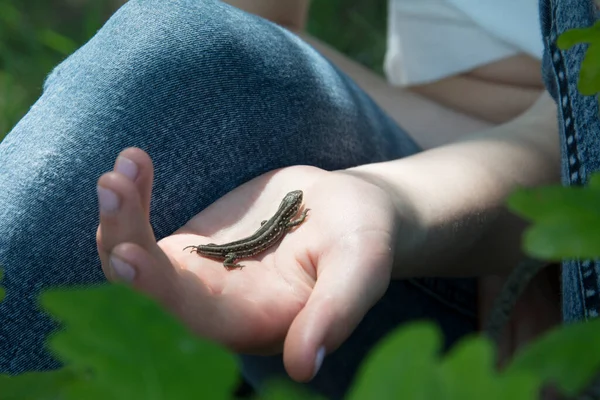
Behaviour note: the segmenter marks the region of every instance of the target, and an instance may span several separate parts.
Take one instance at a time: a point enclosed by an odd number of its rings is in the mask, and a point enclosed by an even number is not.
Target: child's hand
[[[195,216],[181,229],[157,243],[149,222],[149,207],[154,169],[149,156],[139,149],[131,148],[122,152],[115,169],[134,165],[138,175],[132,180],[123,172],[109,172],[99,179],[100,191],[111,190],[119,201],[114,211],[101,211],[97,239],[104,272],[109,279],[117,279],[117,272],[135,288],[157,299],[197,334],[218,341],[239,352],[259,354],[272,354],[283,351],[286,369],[293,379],[306,382],[315,374],[323,354],[335,350],[351,333],[366,313],[383,295],[390,281],[396,218],[390,199],[382,189],[357,177],[304,166],[286,168],[263,175],[235,189]],[[311,208],[306,220],[283,237],[282,241],[266,251],[251,258],[236,260],[246,268],[227,270],[222,263],[183,249],[187,246],[211,243],[222,244],[249,236],[274,214],[285,194],[297,188],[304,192],[304,208]]]

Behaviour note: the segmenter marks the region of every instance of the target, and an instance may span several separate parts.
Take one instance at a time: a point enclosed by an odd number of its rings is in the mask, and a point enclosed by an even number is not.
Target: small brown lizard
[[[245,266],[234,263],[238,259],[247,258],[263,252],[274,245],[292,228],[303,223],[310,209],[305,209],[297,219],[292,219],[298,212],[303,200],[303,193],[300,189],[288,193],[283,199],[278,209],[272,218],[262,221],[259,229],[253,234],[246,238],[228,243],[219,245],[212,243],[204,245],[190,246],[185,247],[183,250],[190,248],[198,254],[205,257],[214,259],[223,260],[223,266],[229,270],[236,268],[242,268]]]

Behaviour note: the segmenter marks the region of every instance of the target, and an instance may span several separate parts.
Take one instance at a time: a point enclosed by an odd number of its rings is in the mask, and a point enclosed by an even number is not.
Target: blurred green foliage
[[[40,95],[45,76],[61,61],[92,37],[114,10],[117,0],[0,0],[0,140],[18,122]],[[385,47],[386,13],[387,0],[313,0],[307,28],[310,33],[370,68],[380,73]]]
[[[43,82],[46,76],[53,68],[92,36],[111,13],[111,3],[107,0],[84,1],[66,0],[0,0],[0,140],[13,127],[40,95]]]
[[[381,75],[383,74],[382,68],[386,45],[387,17],[387,0],[312,0],[309,17],[307,24],[307,31],[314,36],[331,45],[354,60],[364,65]]]

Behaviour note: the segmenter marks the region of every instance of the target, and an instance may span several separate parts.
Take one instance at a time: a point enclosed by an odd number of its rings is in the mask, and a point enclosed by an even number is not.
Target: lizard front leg
[[[310,209],[305,209],[302,213],[300,217],[295,220],[290,221],[286,224],[286,228],[290,229],[291,228],[301,224],[306,218],[308,211],[310,211]]]

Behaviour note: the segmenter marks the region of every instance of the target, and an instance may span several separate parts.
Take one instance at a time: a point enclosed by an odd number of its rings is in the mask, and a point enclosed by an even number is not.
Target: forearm
[[[252,14],[257,15],[294,31],[300,31],[304,30],[310,3],[310,0],[287,0],[283,1],[279,0],[222,0],[222,1]]]
[[[558,182],[560,160],[554,101],[545,94],[527,113],[511,122],[498,126],[448,145],[423,152],[400,160],[357,167],[349,170],[386,186],[396,201],[398,213],[406,213],[407,205],[414,207],[416,228],[400,226],[397,235],[397,254],[393,276],[400,278],[419,276],[464,276],[483,275],[508,272],[521,256],[519,243],[524,224],[504,208],[507,196],[518,187],[530,187]],[[405,215],[400,215],[399,221],[407,221]]]

